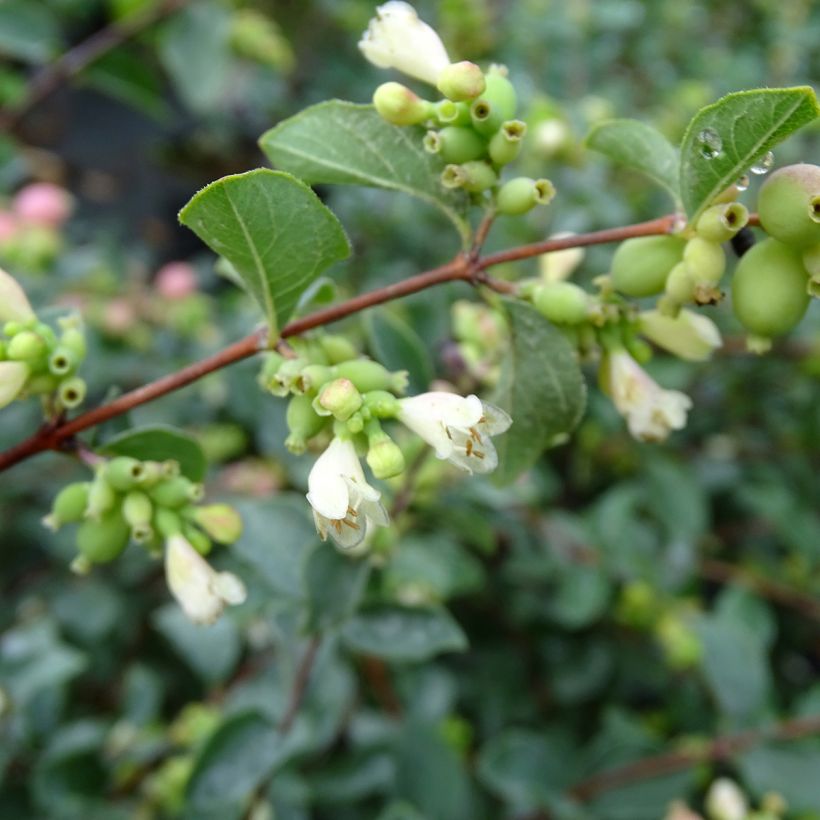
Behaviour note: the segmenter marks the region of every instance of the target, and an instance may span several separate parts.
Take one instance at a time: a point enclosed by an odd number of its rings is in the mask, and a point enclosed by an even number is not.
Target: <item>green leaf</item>
[[[424,343],[414,328],[392,310],[377,310],[366,313],[365,324],[368,337],[368,345],[375,358],[390,370],[406,370],[408,374],[408,389],[411,394],[420,393],[426,391],[434,377],[434,371],[430,355]]]
[[[243,806],[250,797],[256,787],[269,773],[281,757],[283,739],[270,722],[256,712],[244,712],[228,719],[209,739],[197,759],[187,787],[187,809],[190,816],[197,810],[205,811],[209,817],[225,816],[220,813]]]
[[[771,743],[754,748],[740,757],[739,766],[745,780],[757,796],[761,797],[767,792],[777,792],[786,799],[790,812],[815,812],[820,802],[820,788],[817,781],[817,774],[820,769],[820,748],[817,741],[802,741],[779,744]]]
[[[32,63],[44,63],[53,57],[60,48],[60,38],[58,22],[52,11],[41,3],[34,0],[4,0],[0,5],[0,54]]]
[[[179,95],[190,108],[198,112],[209,113],[226,92],[231,64],[230,55],[231,13],[223,4],[212,0],[202,0],[196,3],[190,4],[172,17],[164,27],[161,33],[158,52],[164,67],[170,76]]]
[[[369,573],[369,566],[367,562],[346,556],[324,544],[319,544],[309,556],[305,569],[305,580],[309,609],[309,627],[312,631],[319,632],[327,630],[337,625],[351,615],[361,600]]]
[[[586,139],[586,143],[589,148],[604,154],[617,163],[626,167],[640,172],[668,190],[676,200],[679,199],[679,157],[678,152],[661,133],[651,126],[638,120],[628,119],[616,119],[603,122],[593,128]]]
[[[511,331],[511,347],[503,367],[495,401],[510,414],[513,422],[507,433],[497,440],[499,463],[496,479],[501,483],[508,483],[534,464],[543,450],[557,438],[568,434],[578,423],[584,411],[586,402],[586,386],[573,350],[564,336],[530,305],[516,300],[505,300]]]
[[[445,610],[433,609],[415,609],[387,606],[381,606],[358,614],[345,625],[342,632],[344,642],[351,650],[397,662],[418,662],[427,660],[442,652],[453,651],[464,651],[467,647],[467,639],[460,627]]]
[[[466,216],[467,199],[462,193],[450,191],[441,185],[440,176],[444,164],[439,158],[426,152],[422,146],[423,129],[394,126],[383,120],[371,105],[361,105],[338,100],[331,100],[308,108],[267,131],[260,139],[260,146],[274,165],[292,173],[310,183],[351,184],[400,191],[419,198],[441,209],[456,226],[465,242],[471,233]]]
[[[217,253],[228,259],[265,313],[273,337],[290,316],[304,290],[332,263],[348,256],[350,247],[340,223],[308,187],[287,173],[258,169],[247,173],[221,178],[197,193],[179,214],[180,221],[191,229]]]
[[[745,173],[771,149],[795,131],[816,119],[820,113],[817,99],[811,86],[781,89],[760,89],[733,93],[700,110],[691,121],[684,136],[681,148],[680,189],[686,213],[692,223],[714,198]]]
[[[153,425],[127,431],[107,441],[99,448],[99,452],[104,455],[128,456],[142,460],[162,461],[172,459],[178,461],[182,473],[191,480],[198,482],[203,480],[207,469],[207,462],[200,446],[194,437],[175,428],[164,425]]]

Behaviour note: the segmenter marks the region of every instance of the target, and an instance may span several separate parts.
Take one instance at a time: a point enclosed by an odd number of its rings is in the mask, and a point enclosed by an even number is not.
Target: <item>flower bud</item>
[[[720,347],[722,342],[718,328],[711,319],[693,311],[683,309],[676,317],[665,316],[657,310],[646,311],[640,314],[640,328],[643,335],[656,345],[668,351],[679,358],[691,361],[703,361],[710,358],[714,350]]]
[[[266,387],[273,395],[283,397],[287,395],[291,392],[296,393],[300,393],[304,392],[304,384],[302,380],[302,370],[309,364],[305,359],[301,358],[288,359],[283,362],[276,373]]]
[[[22,362],[0,361],[0,408],[5,407],[17,398],[23,389],[30,374],[29,366]]]
[[[374,432],[368,436],[368,448],[366,460],[374,475],[378,479],[387,479],[398,475],[405,470],[405,461],[401,450],[386,433],[377,428]]]
[[[755,336],[769,338],[786,334],[796,326],[805,314],[809,301],[807,290],[807,278],[799,252],[775,239],[770,238],[754,245],[739,261],[732,280],[733,313],[747,330]]]
[[[399,400],[392,393],[381,390],[367,392],[363,396],[364,406],[369,412],[372,417],[377,419],[394,418],[398,415],[401,406]]]
[[[83,557],[93,563],[102,563],[110,561],[119,556],[127,545],[130,537],[130,529],[120,512],[117,508],[106,513],[98,519],[89,518],[82,523],[77,531],[76,544],[78,550]]]
[[[330,366],[317,364],[313,364],[305,366],[301,371],[299,379],[299,385],[300,389],[298,395],[308,393],[314,393],[322,386],[333,378],[333,372]]]
[[[686,243],[683,254],[684,261],[687,265],[696,284],[717,285],[725,272],[726,262],[725,252],[719,243],[707,240],[698,236],[691,239]]]
[[[76,482],[66,486],[56,496],[49,514],[43,520],[44,526],[56,532],[63,524],[81,521],[84,517],[88,502],[90,486],[90,482]]]
[[[340,421],[347,421],[362,405],[362,397],[353,382],[348,378],[337,378],[324,386],[312,405],[317,414],[324,416],[332,415]]]
[[[450,125],[470,125],[471,121],[470,112],[470,107],[466,102],[456,103],[448,99],[444,99],[434,104],[434,118],[441,126]]]
[[[749,810],[748,803],[745,796],[736,783],[728,778],[718,778],[711,785],[705,799],[705,807],[710,820],[746,820]]]
[[[89,488],[85,517],[89,519],[96,520],[113,509],[118,500],[115,490],[106,479],[105,472],[105,468],[99,470]]]
[[[71,349],[61,345],[53,352],[49,358],[48,368],[51,373],[56,376],[65,376],[72,372],[76,368],[79,363],[76,355]]]
[[[440,156],[445,162],[456,164],[478,159],[484,156],[487,150],[487,141],[468,126],[447,126],[438,131],[428,131],[424,139],[423,144],[426,151]]]
[[[438,76],[437,87],[442,94],[450,100],[456,102],[472,100],[484,93],[487,85],[484,75],[478,65],[468,61],[449,64]]]
[[[209,537],[195,526],[184,521],[182,527],[182,532],[184,536],[188,541],[200,555],[206,555],[212,550],[212,543]]]
[[[76,377],[72,377],[61,382],[58,388],[57,397],[62,406],[69,409],[79,406],[85,398],[87,387],[86,383],[82,378]]]
[[[153,519],[153,526],[160,536],[167,539],[174,535],[181,533],[183,521],[178,512],[164,507],[156,507]]]
[[[162,480],[147,493],[153,502],[159,506],[173,509],[177,509],[193,501],[201,499],[201,485],[197,485],[183,476],[177,476]]]
[[[266,390],[270,390],[272,385],[276,384],[276,377],[280,368],[286,360],[282,355],[275,351],[271,351],[266,354],[258,376],[258,383],[261,388]]]
[[[655,295],[663,292],[668,277],[671,271],[682,259],[686,241],[677,236],[664,235],[632,238],[621,243],[613,256],[611,268],[612,283],[619,292],[631,297],[638,298]]]
[[[21,220],[28,223],[51,228],[59,228],[70,215],[73,208],[72,197],[61,187],[51,183],[40,182],[27,185],[16,194],[12,203],[12,209]]]
[[[6,352],[8,359],[28,363],[32,368],[37,368],[48,353],[48,347],[44,339],[38,334],[29,330],[18,333],[11,338],[8,344]]]
[[[712,205],[700,216],[695,227],[696,232],[700,238],[712,242],[723,242],[728,241],[740,231],[748,223],[749,215],[745,206],[737,202]]]
[[[127,492],[134,488],[143,477],[144,469],[142,462],[134,458],[126,456],[119,456],[110,460],[103,468],[103,475],[110,486],[119,492]]]
[[[388,390],[400,393],[406,389],[407,383],[407,375],[406,371],[391,372],[377,362],[367,359],[362,358],[338,364],[333,370],[338,378],[350,379],[359,391],[363,393],[375,390]]]
[[[36,317],[23,290],[16,280],[5,271],[0,268],[0,322],[16,321],[25,324]]]
[[[538,204],[548,204],[556,194],[553,184],[549,180],[543,179],[535,180],[525,177],[519,177],[511,180],[502,185],[496,196],[496,207],[499,213],[510,215],[518,215],[526,213]]]
[[[383,119],[394,125],[406,126],[419,124],[432,117],[433,111],[431,103],[418,97],[413,91],[397,82],[388,82],[379,86],[373,94],[373,103],[376,110]]]
[[[488,148],[490,159],[497,165],[504,165],[510,163],[518,156],[527,128],[526,123],[520,120],[508,120],[502,124],[501,128],[493,135],[489,142]]]
[[[139,490],[132,490],[126,494],[122,504],[122,514],[126,522],[133,528],[142,525],[146,525],[151,521],[153,510],[153,506],[148,496],[143,492]]]
[[[319,344],[331,365],[338,364],[358,357],[359,353],[356,347],[347,337],[337,334],[323,334],[318,339]]]
[[[533,303],[538,311],[550,321],[559,324],[577,324],[586,320],[588,316],[589,296],[581,287],[569,282],[554,282],[538,285],[533,292]]]
[[[568,279],[585,258],[585,250],[582,246],[555,251],[548,252],[539,256],[539,269],[541,278],[546,282],[562,281]],[[573,235],[570,233],[558,233],[549,238],[557,239]]]
[[[175,478],[181,475],[181,468],[179,462],[174,459],[168,459],[160,463],[160,468],[162,476],[166,478]]]
[[[222,544],[231,544],[238,540],[242,533],[242,520],[237,511],[227,504],[216,504],[203,507],[196,507],[192,515],[193,520],[216,542]]]
[[[198,285],[196,269],[190,263],[182,261],[171,261],[162,266],[156,273],[153,280],[153,285],[157,293],[162,297],[169,300],[182,300],[195,293]]]
[[[291,398],[288,404],[286,416],[287,425],[290,433],[285,443],[286,447],[295,454],[301,454],[305,452],[308,440],[319,433],[326,422],[326,417],[320,416],[313,408],[312,400],[306,395],[298,395]]]
[[[820,166],[803,163],[784,167],[772,174],[761,187],[758,197],[758,211],[761,225],[770,236],[786,244],[804,248],[820,243]]]

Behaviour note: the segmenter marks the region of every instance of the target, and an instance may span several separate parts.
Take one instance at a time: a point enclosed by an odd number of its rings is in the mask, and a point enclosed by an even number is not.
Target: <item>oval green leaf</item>
[[[207,462],[204,453],[195,438],[189,434],[167,425],[155,425],[130,430],[114,437],[98,448],[98,452],[104,455],[128,456],[141,460],[165,461],[171,459],[179,462],[181,472],[192,481],[202,481],[207,469]]]

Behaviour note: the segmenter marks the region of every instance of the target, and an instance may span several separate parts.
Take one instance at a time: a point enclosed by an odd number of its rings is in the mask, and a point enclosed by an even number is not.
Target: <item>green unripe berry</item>
[[[319,344],[326,356],[330,365],[337,364],[355,358],[360,354],[356,347],[347,337],[336,334],[324,334],[318,338]]]
[[[101,470],[96,476],[89,489],[85,517],[92,519],[98,519],[105,514],[114,508],[118,501],[117,495],[114,489],[106,479],[104,470]]]
[[[548,204],[555,195],[555,188],[549,180],[543,179],[536,180],[526,177],[517,177],[503,184],[496,195],[496,208],[500,214],[519,215],[526,213],[538,204]]]
[[[460,167],[462,175],[462,187],[466,190],[472,193],[479,193],[495,185],[498,180],[497,174],[489,163],[481,161],[464,162]]]
[[[48,347],[44,339],[33,331],[27,330],[18,333],[11,338],[7,346],[6,355],[9,360],[25,362],[31,366],[39,365],[48,353]]]
[[[391,372],[377,362],[368,359],[360,358],[355,360],[344,362],[334,367],[334,373],[336,377],[349,379],[358,390],[362,393],[378,390],[388,390],[401,393],[406,389],[407,381],[406,371]]]
[[[533,303],[537,310],[550,321],[559,324],[577,324],[587,320],[589,300],[587,293],[580,287],[570,282],[553,282],[537,286],[533,293]]]
[[[130,529],[119,510],[112,510],[98,520],[88,519],[81,524],[77,532],[76,543],[77,549],[84,558],[93,563],[102,563],[110,561],[119,556],[127,546],[130,536]]]
[[[60,383],[58,378],[50,373],[46,372],[31,376],[25,385],[26,393],[33,395],[50,394],[56,391]]]
[[[374,390],[363,395],[364,405],[371,417],[378,419],[391,418],[398,416],[401,406],[398,399],[391,393],[383,390]]]
[[[431,103],[418,97],[413,91],[397,82],[388,82],[379,86],[375,91],[373,97],[373,105],[382,118],[393,125],[406,126],[420,124],[431,117],[433,113],[433,107]]]
[[[719,243],[704,239],[698,236],[689,240],[684,248],[683,259],[687,265],[696,284],[716,285],[722,277],[726,267],[726,258],[725,251]]]
[[[126,492],[134,488],[143,477],[144,469],[142,462],[134,458],[126,456],[120,456],[110,460],[104,467],[103,472],[105,480],[117,491]]]
[[[786,334],[796,326],[805,314],[809,301],[807,290],[807,277],[798,251],[775,239],[770,238],[753,246],[740,260],[735,271],[732,283],[733,310],[736,317],[750,333],[756,336],[769,338]]]
[[[686,241],[679,237],[666,235],[632,238],[621,243],[614,254],[611,267],[611,281],[616,290],[630,297],[639,298],[655,295],[663,292],[670,272],[682,259]]]
[[[486,86],[486,80],[480,68],[474,63],[466,61],[451,64],[442,70],[437,79],[437,87],[440,92],[451,101],[457,102],[471,100],[484,93]]]
[[[78,362],[85,358],[87,350],[85,336],[81,328],[71,325],[66,325],[60,337],[60,345],[71,351]]]
[[[85,398],[87,387],[86,383],[82,378],[76,377],[71,377],[60,382],[57,392],[57,398],[62,406],[69,409],[79,406]]]
[[[299,395],[291,398],[288,404],[286,415],[287,425],[290,433],[285,443],[288,449],[295,454],[304,454],[308,440],[319,433],[326,423],[328,419],[317,414],[313,408],[311,398],[306,395]]]
[[[183,476],[178,476],[164,479],[149,491],[149,497],[157,506],[177,509],[184,506],[192,501],[198,500],[200,493],[196,490],[196,486],[188,479]]]
[[[675,265],[669,273],[665,285],[665,291],[666,295],[679,305],[681,305],[691,300],[694,296],[696,284],[690,268],[687,263],[682,261]]]
[[[78,358],[72,349],[61,344],[52,354],[49,358],[48,367],[51,374],[58,376],[65,376],[72,372],[76,368],[79,363]]]
[[[455,102],[445,99],[434,104],[434,117],[439,124],[443,126],[448,125],[470,125],[471,121],[469,104],[465,102]]]
[[[164,507],[156,507],[153,519],[153,528],[165,539],[181,532],[183,522],[178,512]]]
[[[79,482],[67,485],[55,497],[50,514],[43,519],[43,524],[54,531],[64,524],[77,522],[83,519],[88,504],[89,492],[91,486],[90,482]]]
[[[804,250],[802,257],[803,264],[808,274],[813,278],[820,278],[820,243]]]
[[[131,490],[125,497],[122,504],[122,514],[127,523],[133,528],[138,526],[147,524],[151,521],[153,510],[153,506],[148,496],[143,492],[139,490]]]
[[[439,131],[429,131],[425,137],[423,143],[427,152],[439,155],[445,162],[457,164],[481,158],[487,153],[487,141],[470,127],[462,126],[447,126]]]
[[[300,389],[296,395],[302,395],[308,393],[314,393],[326,383],[333,379],[333,372],[330,366],[319,364],[313,364],[303,368],[299,377]]]
[[[497,165],[504,165],[513,161],[519,154],[527,128],[526,123],[519,120],[510,120],[503,123],[501,127],[492,137],[489,142],[488,148],[490,159]]]
[[[748,222],[749,214],[745,206],[737,202],[712,205],[702,214],[697,223],[695,229],[699,237],[705,240],[718,243],[728,241],[740,231]]]
[[[502,71],[493,67],[486,75],[486,89],[471,107],[471,114],[473,125],[479,132],[489,136],[495,133],[501,126],[504,121],[513,119],[515,115],[517,106],[517,95],[514,87]]]
[[[761,225],[771,237],[795,247],[806,248],[820,243],[820,166],[803,163],[784,167],[772,174],[761,187],[758,197],[758,211]]]
[[[368,465],[377,479],[387,479],[403,473],[405,466],[405,461],[401,450],[389,436],[380,429],[377,422],[372,432],[368,436],[368,449],[366,458]]]

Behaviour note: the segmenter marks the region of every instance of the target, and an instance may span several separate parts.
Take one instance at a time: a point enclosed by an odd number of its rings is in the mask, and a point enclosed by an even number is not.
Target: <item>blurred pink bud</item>
[[[166,264],[160,268],[156,275],[154,285],[159,294],[168,299],[182,299],[197,291],[197,277],[195,269],[188,262],[174,261]]]
[[[10,211],[0,210],[0,242],[13,238],[19,229],[19,219]]]
[[[59,186],[51,183],[42,182],[29,184],[20,190],[13,199],[12,208],[21,221],[47,227],[57,228],[63,224],[70,215],[73,209],[73,201],[69,193]]]
[[[125,299],[113,299],[105,305],[103,313],[103,324],[106,331],[110,333],[118,335],[126,332],[135,324],[137,317],[133,306]]]

